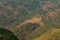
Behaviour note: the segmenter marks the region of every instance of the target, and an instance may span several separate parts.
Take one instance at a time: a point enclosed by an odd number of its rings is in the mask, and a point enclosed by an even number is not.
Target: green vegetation
[[[0,40],[18,40],[18,38],[10,31],[6,29],[2,28],[0,28]]]

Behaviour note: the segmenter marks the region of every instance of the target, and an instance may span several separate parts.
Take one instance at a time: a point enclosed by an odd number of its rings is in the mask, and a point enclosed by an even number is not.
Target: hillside
[[[15,34],[19,39],[20,40],[60,40],[60,0],[0,0],[0,28],[4,28],[9,30]]]

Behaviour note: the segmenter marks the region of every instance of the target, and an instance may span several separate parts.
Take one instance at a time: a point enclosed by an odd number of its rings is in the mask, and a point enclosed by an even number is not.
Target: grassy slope
[[[51,28],[51,30],[47,32],[42,34],[41,36],[34,40],[48,40],[49,39],[50,40],[50,38],[57,34],[59,37],[60,37],[60,36],[59,36],[60,34],[60,29],[53,28],[52,30]],[[58,34],[59,33],[59,35]]]

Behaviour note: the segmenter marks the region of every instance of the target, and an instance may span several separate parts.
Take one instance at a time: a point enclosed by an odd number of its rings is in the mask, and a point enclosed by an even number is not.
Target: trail
[[[37,23],[42,26],[44,26],[44,23],[40,20],[42,20],[42,17],[41,16],[37,14],[37,15],[33,17],[30,19],[28,19],[23,22],[15,27],[16,28],[11,29],[12,32],[14,32],[20,29],[21,26],[31,23]]]

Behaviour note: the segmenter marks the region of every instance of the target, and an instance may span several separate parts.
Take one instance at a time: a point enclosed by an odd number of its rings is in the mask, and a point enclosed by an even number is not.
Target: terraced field
[[[60,40],[60,0],[0,0],[0,28],[5,29],[7,29],[7,30],[13,32],[11,33],[15,33],[14,34],[18,39],[13,39],[16,40],[20,39],[18,40]],[[3,31],[2,32],[4,35]],[[4,31],[6,32],[8,31]],[[7,36],[9,36],[8,34]],[[0,33],[1,35],[1,32]],[[13,40],[12,38],[11,39]],[[1,31],[1,29],[0,30]]]

